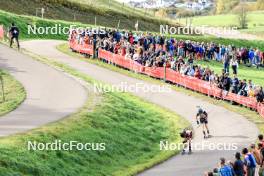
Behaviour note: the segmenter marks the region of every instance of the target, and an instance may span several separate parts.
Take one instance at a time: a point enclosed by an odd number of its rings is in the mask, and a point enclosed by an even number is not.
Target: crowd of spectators
[[[259,102],[263,102],[264,96],[263,88],[254,84],[252,80],[238,79],[238,68],[239,64],[247,64],[251,66],[255,66],[258,68],[264,65],[264,52],[262,52],[256,48],[237,48],[231,45],[227,46],[217,44],[212,42],[208,43],[198,42],[186,40],[178,40],[174,38],[166,38],[163,36],[156,36],[150,33],[134,33],[126,31],[119,32],[118,30],[112,30],[96,31],[89,30],[85,31],[73,31],[70,38],[76,40],[81,44],[93,44],[96,49],[101,48],[110,52],[124,56],[127,59],[131,59],[147,67],[161,67],[165,66],[177,71],[184,75],[192,76],[209,82],[213,85],[227,92],[232,91],[230,92],[244,96],[255,97]],[[221,74],[219,75],[209,68],[204,68],[198,65],[194,64],[194,60],[216,60],[223,63],[223,69]],[[232,68],[233,76],[231,79],[229,68]]]
[[[234,161],[228,161],[227,162],[225,158],[220,158],[219,166],[211,171],[205,173],[205,176],[264,176],[264,143],[263,136],[262,134],[258,136],[258,140],[259,140],[257,145],[253,143],[247,148],[242,149],[241,153],[237,152],[234,157]]]

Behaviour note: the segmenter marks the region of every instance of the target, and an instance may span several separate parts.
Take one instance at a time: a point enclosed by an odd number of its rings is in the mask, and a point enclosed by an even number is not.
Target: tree
[[[242,2],[241,6],[238,11],[238,20],[239,26],[242,30],[243,29],[247,28],[248,19],[247,16],[247,9],[245,8],[245,4],[243,3]]]
[[[157,11],[155,16],[161,17],[162,18],[167,17],[167,13],[165,9],[162,8]]]
[[[264,10],[264,0],[257,0],[256,5],[256,9],[259,10]]]
[[[225,9],[225,0],[217,0],[216,7],[216,14],[221,14]]]

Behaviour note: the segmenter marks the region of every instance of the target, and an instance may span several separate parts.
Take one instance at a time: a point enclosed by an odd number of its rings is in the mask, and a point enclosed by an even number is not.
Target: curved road
[[[15,110],[0,118],[0,136],[5,136],[24,132],[58,120],[68,115],[77,111],[85,102],[87,95],[85,88],[77,81],[63,73],[52,68],[44,64],[38,62],[27,56],[5,46],[0,44],[0,68],[7,70],[24,86],[27,96],[24,102]]]
[[[255,141],[258,131],[255,125],[247,120],[242,116],[233,112],[194,97],[189,96],[183,93],[171,90],[169,91],[152,93],[143,91],[131,92],[135,95],[154,103],[169,109],[184,117],[191,122],[195,130],[195,138],[194,142],[197,144],[204,142],[212,144],[225,144],[228,149],[228,145],[234,144],[239,150],[244,147]],[[143,84],[146,86],[156,86],[151,83],[126,76],[121,74],[80,60],[59,52],[56,48],[57,45],[62,43],[62,41],[48,40],[43,41],[39,40],[34,41],[27,41],[22,44],[24,48],[40,55],[68,65],[97,80],[105,82],[114,85],[119,85],[123,83],[129,86],[134,86],[137,84]],[[235,150],[211,150],[207,148],[204,150],[195,151],[192,155],[178,155],[138,175],[141,176],[196,176],[203,175],[204,172],[217,166],[220,157],[225,157],[232,160]],[[194,119],[197,110],[196,105],[202,105],[209,113],[209,120],[211,131],[213,137],[206,140],[202,139],[202,133],[201,128],[197,128]]]

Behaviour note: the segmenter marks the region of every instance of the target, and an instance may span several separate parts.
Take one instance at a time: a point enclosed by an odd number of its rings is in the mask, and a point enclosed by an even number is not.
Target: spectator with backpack
[[[243,156],[244,154],[244,164],[246,167],[247,175],[245,176],[255,176],[256,167],[257,165],[256,160],[253,154],[249,152],[247,148],[244,148],[242,151]]]

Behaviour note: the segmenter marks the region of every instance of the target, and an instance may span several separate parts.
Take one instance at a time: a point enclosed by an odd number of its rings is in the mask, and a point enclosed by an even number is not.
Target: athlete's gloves
[[[197,119],[197,125],[199,125],[199,121]]]

